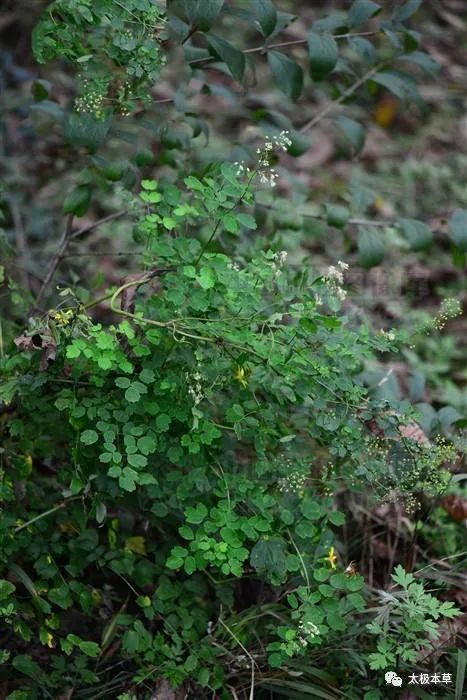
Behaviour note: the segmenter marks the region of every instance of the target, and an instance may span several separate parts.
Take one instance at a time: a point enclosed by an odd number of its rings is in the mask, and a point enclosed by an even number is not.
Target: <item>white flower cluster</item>
[[[227,265],[228,269],[230,269],[239,272],[240,270],[240,266],[235,262],[229,262]]]
[[[265,184],[270,186],[272,188],[276,186],[276,181],[278,177],[277,171],[267,163],[267,165],[263,165],[268,161],[263,160],[258,162],[258,174],[261,184]]]
[[[331,291],[342,301],[347,297],[347,291],[343,288],[344,280],[344,271],[349,268],[348,264],[339,260],[337,264],[337,267],[332,265],[328,267],[327,273],[324,277],[324,281]]]
[[[256,153],[258,155],[256,168],[253,170],[245,165],[245,161],[235,162],[234,164],[237,168],[237,176],[250,176],[254,171],[258,175],[260,182],[271,187],[275,187],[278,176],[277,171],[271,166],[272,158],[275,152],[280,149],[286,152],[292,143],[288,131],[283,130],[277,135],[266,139],[263,146],[257,148]]]
[[[257,148],[258,161],[257,170],[261,184],[267,184],[274,188],[278,175],[277,171],[271,166],[271,159],[275,151],[279,149],[286,151],[288,147],[292,144],[288,131],[282,130],[278,136],[274,136],[271,141],[268,137],[263,146]]]
[[[125,101],[131,100],[134,96],[133,94],[131,82],[127,79],[120,87],[118,96],[121,103],[119,108],[121,116],[125,117],[130,115],[131,111],[128,106],[128,101],[125,105]]]
[[[251,666],[251,662],[245,654],[238,654],[238,655],[234,657],[233,664],[233,666],[237,668],[238,669],[249,669]]]
[[[293,471],[285,477],[280,478],[278,481],[278,490],[282,493],[286,494],[290,493],[294,493],[298,494],[302,493],[307,481],[307,476],[304,474],[297,471]]]
[[[273,254],[271,261],[271,267],[274,273],[275,278],[276,277],[280,276],[282,272],[282,268],[287,260],[288,253],[284,250],[278,252]]]
[[[448,320],[454,318],[462,313],[461,305],[458,299],[454,298],[448,298],[442,301],[440,310],[433,320],[434,327],[438,330],[442,330]]]
[[[289,131],[282,130],[278,136],[274,136],[272,140],[273,148],[281,148],[285,153],[292,144],[292,141],[289,136]]]
[[[299,643],[303,646],[307,646],[310,640],[316,637],[320,634],[319,628],[313,623],[309,621],[304,622],[300,622],[298,629],[298,639]]]
[[[104,95],[96,90],[92,90],[75,99],[75,111],[81,114],[91,114],[98,118],[103,116],[102,108],[104,99]]]
[[[195,406],[196,406],[201,402],[204,397],[204,394],[202,384],[202,375],[198,370],[192,374],[186,372],[185,377],[187,384],[189,394],[192,398]]]
[[[379,332],[382,337],[390,341],[394,341],[395,339],[395,332],[393,328],[388,331],[381,329]]]
[[[251,169],[247,166],[246,166],[244,161],[240,161],[240,162],[237,161],[233,163],[235,164],[233,165],[237,166],[237,176],[247,175],[247,176],[251,174]]]

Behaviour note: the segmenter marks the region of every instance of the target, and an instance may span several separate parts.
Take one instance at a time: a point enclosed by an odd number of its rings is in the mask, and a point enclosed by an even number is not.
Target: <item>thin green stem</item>
[[[65,500],[59,504],[48,510],[38,515],[19,526],[14,529],[14,535],[38,521],[63,508],[70,502],[78,499],[82,496],[74,496]]]
[[[257,175],[257,171],[255,168],[250,175],[245,188],[243,192],[237,200],[227,209],[227,213],[231,212],[234,209],[241,203],[248,192],[253,179]],[[222,221],[222,218],[219,218],[216,223],[212,232],[209,238],[205,243],[202,248],[200,253],[194,264],[197,265],[201,259],[206,249],[210,244],[214,238],[220,225]]]

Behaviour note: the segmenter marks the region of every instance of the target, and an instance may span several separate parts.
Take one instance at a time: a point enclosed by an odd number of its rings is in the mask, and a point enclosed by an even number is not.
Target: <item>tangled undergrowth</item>
[[[151,129],[152,83],[171,66],[173,49],[185,47],[184,71],[204,85],[200,93],[226,95],[222,80],[244,81],[250,52],[229,41],[232,22],[239,18],[262,37],[270,72],[290,101],[300,98],[305,80],[301,64],[278,50],[274,37],[290,26],[294,17],[267,0],[251,1],[249,10],[221,3],[179,2],[165,10],[148,0],[131,2],[58,0],[48,6],[32,37],[39,63],[62,57],[70,63],[76,92],[55,105],[45,79],[35,85],[36,107],[58,115],[67,159],[71,150],[80,168],[65,196],[58,195],[65,219],[63,234],[38,283],[15,273],[15,257],[5,233],[6,266],[1,267],[4,316],[0,347],[1,479],[0,692],[10,700],[53,698],[266,698],[385,699],[393,687],[414,686],[415,697],[428,697],[422,685],[461,697],[466,656],[461,650],[460,569],[442,565],[461,550],[463,419],[453,408],[428,406],[416,381],[406,393],[393,391],[395,358],[422,354],[462,314],[460,299],[447,294],[437,310],[381,329],[364,309],[355,309],[351,279],[354,257],[366,268],[379,266],[386,254],[377,225],[364,218],[375,200],[369,188],[353,180],[347,202],[305,203],[297,183],[297,205],[282,229],[292,231],[307,213],[338,239],[349,226],[359,226],[359,237],[327,265],[283,234],[268,235],[268,214],[282,218],[286,167],[308,147],[305,134],[369,83],[369,97],[383,87],[425,112],[414,78],[397,67],[405,60],[431,65],[410,22],[422,3],[410,0],[387,12],[371,0],[356,0],[348,10],[316,18],[304,43],[313,87],[334,97],[299,130],[277,111],[266,129],[256,129],[231,158],[191,156],[183,139],[205,137],[208,129],[180,93],[173,98],[179,132],[167,124],[157,130],[154,151],[138,147],[131,162],[121,160],[131,130]],[[68,251],[106,222],[125,262],[122,277],[93,275],[77,266],[65,269]],[[383,230],[422,256],[435,240],[428,224],[402,212]],[[465,210],[457,206],[449,216],[450,242],[455,265],[465,258]],[[353,117],[338,116],[353,155],[363,147],[364,129]],[[99,200],[119,210],[89,221],[85,218]],[[436,545],[438,524],[444,538],[434,567],[424,549]],[[5,194],[5,229],[17,210]],[[225,20],[226,39],[210,30]],[[121,145],[113,161],[112,138]],[[213,64],[217,80],[205,76]],[[264,118],[257,109],[252,125]]]

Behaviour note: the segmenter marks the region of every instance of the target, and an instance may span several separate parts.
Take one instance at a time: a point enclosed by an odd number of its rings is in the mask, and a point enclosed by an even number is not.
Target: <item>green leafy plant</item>
[[[414,421],[426,416],[415,390],[409,400],[384,392],[390,369],[375,377],[372,368],[380,365],[459,314],[459,303],[452,299],[408,330],[373,330],[371,319],[352,312],[349,263],[338,259],[324,266],[314,255],[295,251],[290,231],[306,238],[309,220],[344,238],[364,269],[380,265],[388,251],[387,235],[423,256],[433,243],[432,228],[403,208],[391,225],[369,219],[376,192],[356,177],[342,195],[310,203],[299,187],[286,198],[280,186],[285,163],[309,149],[308,131],[330,115],[347,156],[356,156],[365,144],[364,111],[352,102],[363,87],[362,107],[387,91],[423,114],[425,108],[409,66],[434,71],[409,21],[422,3],[410,0],[387,12],[372,0],[356,0],[347,11],[316,17],[304,40],[274,41],[295,18],[267,0],[252,0],[248,9],[220,1],[168,3],[166,11],[150,1],[57,0],[48,6],[33,34],[33,51],[40,64],[64,57],[77,72],[72,110],[52,101],[46,81],[35,83],[31,114],[43,113],[60,124],[67,155],[77,159],[58,202],[66,219],[62,236],[34,295],[21,287],[7,262],[0,281],[10,310],[5,339],[0,325],[1,428],[0,613],[7,633],[0,658],[0,678],[17,678],[8,698],[48,698],[64,692],[80,697],[150,698],[160,682],[198,698],[263,697],[319,697],[375,700],[384,683],[377,671],[413,663],[421,649],[431,650],[438,619],[458,614],[452,602],[441,602],[399,565],[393,578],[403,592],[382,591],[383,603],[374,614],[375,591],[348,556],[358,513],[383,502],[414,516],[450,488],[452,475],[446,462],[454,462],[459,449],[453,434],[460,417],[441,413],[430,434],[413,437]],[[210,128],[190,103],[190,93],[223,94],[209,70],[245,87],[262,57],[274,83],[294,103],[308,86],[330,101],[301,124],[266,106],[248,112],[252,133],[219,160],[192,147],[197,138],[208,140]],[[89,279],[74,267],[55,289],[51,285],[71,246],[105,222],[129,249],[123,277]],[[173,49],[183,47],[185,77],[174,59],[177,81],[171,116],[145,117],[152,104],[152,89]],[[463,258],[464,209],[451,214],[449,229],[457,262]],[[232,17],[261,38],[261,46],[244,48],[231,42]],[[122,209],[76,228],[76,221],[109,200]],[[150,149],[141,147],[143,129],[151,133]],[[361,686],[349,677],[356,665]]]
[[[158,77],[165,62],[165,56],[160,44],[164,34],[165,16],[161,8],[149,0],[130,0],[123,3],[106,0],[95,2],[88,0],[56,0],[48,6],[33,33],[33,50],[38,63],[45,63],[58,58],[64,58],[71,62],[79,72],[80,94],[75,103],[75,109],[80,114],[103,119],[116,109],[126,116],[133,111],[139,101],[149,101],[149,87]]]
[[[196,611],[195,598],[219,592],[228,609],[234,602],[234,580],[242,580],[248,570],[268,585],[298,589],[288,595],[289,614],[281,610],[282,626],[265,622],[262,632],[268,643],[270,665],[284,667],[288,659],[346,629],[348,614],[364,609],[363,580],[332,571],[337,558],[330,555],[328,568],[322,565],[333,544],[333,528],[345,520],[323,486],[313,486],[327,460],[333,460],[335,480],[351,472],[366,474],[369,456],[365,419],[392,413],[355,381],[363,357],[392,348],[393,335],[371,334],[366,327],[350,328],[340,314],[346,265],[331,266],[323,278],[305,267],[298,273],[286,265],[287,253],[269,251],[250,261],[206,251],[215,236],[257,226],[246,209],[254,203],[253,182],[274,182],[268,158],[287,137],[283,134],[259,149],[257,167],[221,164],[202,177],[186,176],[182,187],[145,179],[134,209],[136,239],[144,244],[146,271],[108,293],[112,310],[121,321],[104,329],[85,314],[93,302],[80,301],[66,290],[61,304],[15,342],[25,351],[6,361],[10,399],[18,401],[6,446],[19,456],[10,465],[24,463],[30,487],[36,482],[34,465],[50,459],[63,465],[49,477],[54,485],[51,502],[39,484],[30,494],[29,522],[16,513],[13,532],[7,525],[3,535],[5,562],[14,559],[40,575],[40,585],[29,583],[36,606],[47,616],[78,603],[85,612],[97,604],[79,572],[100,569],[109,580],[121,577],[141,589],[135,602],[143,615],[117,615],[112,635],[122,633],[122,651],[137,662],[141,679],[154,664],[176,685],[194,677],[201,686],[221,688],[225,674],[206,632],[210,620],[216,619],[216,597]],[[75,647],[88,656],[99,654],[99,646],[72,633],[62,638],[57,627],[35,627],[30,603],[18,603],[7,613],[19,635],[55,647],[70,655]],[[59,521],[53,543],[39,536],[35,564],[27,562],[30,532],[46,533],[51,512]],[[13,477],[7,464],[3,485],[4,499],[14,499]],[[216,628],[230,630],[229,619],[218,618]],[[157,633],[151,630],[156,619],[166,619]],[[42,507],[31,520],[33,501]],[[321,312],[324,299],[334,315]],[[72,458],[65,467],[69,445],[73,445]],[[143,513],[147,529],[142,530],[138,512]],[[391,470],[381,461],[379,476]],[[60,424],[60,441],[51,439]],[[45,358],[47,371],[37,373]],[[421,466],[423,456],[410,454]],[[238,633],[229,631],[234,647]],[[282,452],[283,467],[275,456]],[[172,230],[185,232],[173,238]]]
[[[392,577],[395,583],[401,587],[402,591],[393,593],[385,592],[384,602],[375,620],[367,626],[369,632],[378,636],[377,651],[370,654],[369,658],[371,669],[383,669],[398,667],[398,663],[416,664],[419,650],[430,650],[439,634],[439,620],[443,618],[452,619],[461,612],[450,601],[442,602],[425,591],[423,583],[417,582],[414,576],[398,565]]]

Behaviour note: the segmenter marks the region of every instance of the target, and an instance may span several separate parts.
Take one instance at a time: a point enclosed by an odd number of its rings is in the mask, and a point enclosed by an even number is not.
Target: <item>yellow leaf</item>
[[[91,595],[94,605],[99,606],[102,604],[103,600],[102,594],[101,593],[98,589],[94,588],[93,588],[91,592]]]
[[[115,530],[109,528],[108,533],[108,537],[109,545],[111,549],[115,549],[117,542],[117,536]]]
[[[380,100],[376,107],[374,114],[374,121],[383,128],[389,128],[398,114],[400,104],[399,101],[389,96],[387,96]]]
[[[247,387],[248,381],[246,377],[245,369],[243,367],[239,366],[234,376],[237,381],[245,388]]]
[[[126,539],[125,544],[125,549],[126,549],[134,553],[140,554],[144,556],[147,554],[145,546],[145,538],[141,536],[135,536]]]
[[[332,546],[328,551],[327,560],[331,566],[332,569],[336,569],[337,557],[335,550],[336,549]]]

